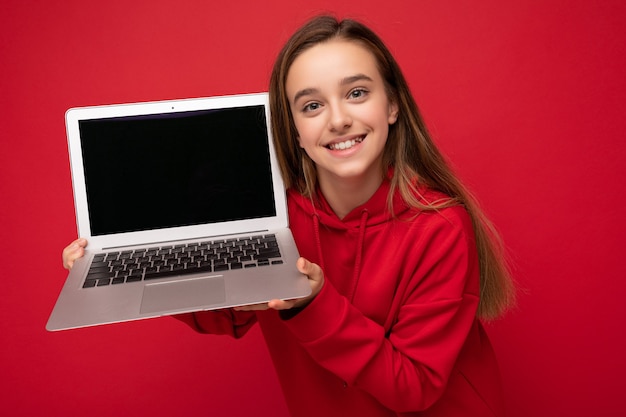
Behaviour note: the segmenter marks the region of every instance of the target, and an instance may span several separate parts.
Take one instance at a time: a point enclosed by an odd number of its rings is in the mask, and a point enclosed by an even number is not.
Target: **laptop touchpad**
[[[225,289],[224,278],[219,277],[201,278],[148,284],[144,287],[143,296],[140,309],[140,314],[150,314],[162,312],[169,312],[179,310],[184,310],[189,311],[189,309],[207,307],[225,302]]]

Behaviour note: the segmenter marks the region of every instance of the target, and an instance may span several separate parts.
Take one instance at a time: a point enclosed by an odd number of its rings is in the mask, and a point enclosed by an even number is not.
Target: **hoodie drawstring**
[[[357,245],[356,250],[355,262],[350,291],[347,296],[350,301],[353,301],[360,276],[364,243],[366,227],[369,214],[367,210],[363,210],[361,216]],[[324,272],[325,270],[324,259],[322,249],[320,235],[320,219],[318,214],[313,214],[314,235],[318,253],[319,265]]]
[[[364,242],[365,232],[367,221],[369,215],[367,210],[362,211],[359,233],[355,263],[355,267],[353,276],[352,281],[352,287],[349,296],[350,301],[353,301],[360,276],[363,250]]]
[[[321,241],[320,237],[319,224],[320,220],[318,214],[313,214],[314,232],[315,239],[317,247],[318,257],[320,265],[319,265],[323,272],[324,270],[325,272],[324,260],[322,252]]]

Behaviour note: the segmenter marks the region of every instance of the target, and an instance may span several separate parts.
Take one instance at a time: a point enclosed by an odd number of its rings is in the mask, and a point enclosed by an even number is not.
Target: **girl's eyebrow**
[[[358,74],[346,77],[341,80],[340,85],[344,86],[360,81],[368,81],[373,82],[372,78],[364,74]],[[316,88],[306,88],[297,92],[294,97],[293,102],[297,102],[301,97],[318,93],[320,91]]]
[[[360,81],[368,81],[373,82],[372,78],[364,74],[357,74],[355,75],[346,77],[342,80],[340,84],[343,85],[347,85]]]
[[[300,98],[304,96],[311,95],[316,93],[320,91],[319,90],[315,88],[307,88],[297,92],[294,97],[293,101],[295,104],[298,100]]]

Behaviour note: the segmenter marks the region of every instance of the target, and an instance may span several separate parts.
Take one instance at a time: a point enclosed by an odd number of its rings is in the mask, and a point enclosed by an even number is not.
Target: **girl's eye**
[[[316,110],[320,108],[320,104],[315,102],[307,104],[303,107],[303,111],[306,112],[311,112]]]
[[[362,88],[358,88],[353,90],[349,92],[349,98],[354,99],[358,99],[364,97],[367,93],[368,92],[364,89]]]

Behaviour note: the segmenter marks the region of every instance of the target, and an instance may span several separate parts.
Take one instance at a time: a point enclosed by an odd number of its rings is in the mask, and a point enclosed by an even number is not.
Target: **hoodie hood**
[[[389,179],[385,178],[377,190],[370,198],[367,202],[355,208],[342,219],[336,215],[319,189],[317,191],[315,200],[304,196],[297,192],[292,190],[288,191],[289,198],[297,205],[300,210],[312,217],[316,217],[322,225],[328,228],[340,230],[354,230],[363,227],[369,227],[378,225],[390,221],[393,217],[389,210],[388,203],[388,197],[391,186]],[[393,199],[393,208],[396,217],[402,217],[402,214],[411,209],[396,192]]]

